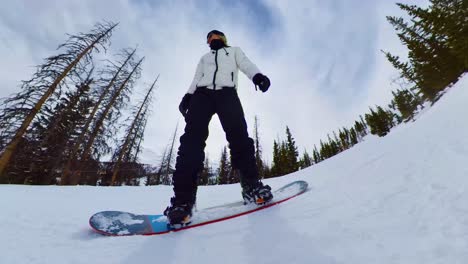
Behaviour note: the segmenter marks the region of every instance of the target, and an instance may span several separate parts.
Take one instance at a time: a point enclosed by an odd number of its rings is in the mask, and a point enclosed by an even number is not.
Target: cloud
[[[198,59],[208,50],[205,38],[207,31],[218,29],[226,33],[230,45],[240,46],[249,57],[272,81],[271,90],[264,94],[254,90],[251,81],[241,76],[238,90],[250,130],[256,114],[259,118],[264,153],[271,162],[271,156],[273,140],[284,137],[286,124],[290,127],[298,145],[309,150],[330,132],[344,125],[350,124],[374,102],[385,103],[389,99],[390,79],[395,73],[380,52],[382,48],[401,51],[401,46],[385,20],[385,15],[400,14],[393,4],[383,0],[377,1],[366,0],[357,2],[344,0],[324,1],[285,1],[281,0],[249,1],[190,1],[110,0],[30,1],[25,0],[4,2],[0,14],[0,55],[2,59],[0,66],[0,98],[18,90],[19,81],[30,77],[35,65],[41,64],[42,58],[55,54],[57,45],[66,41],[65,33],[86,32],[94,23],[104,20],[121,22],[112,39],[113,46],[108,53],[115,54],[121,48],[138,46],[139,54],[146,56],[142,78],[138,88],[141,93],[160,74],[153,114],[148,123],[144,146],[154,153],[161,153],[170,140],[177,123],[184,125],[177,107],[192,79]],[[215,116],[211,124],[207,150],[212,160],[217,160],[223,146],[227,144],[220,123]],[[159,157],[147,156],[145,160],[156,164]]]

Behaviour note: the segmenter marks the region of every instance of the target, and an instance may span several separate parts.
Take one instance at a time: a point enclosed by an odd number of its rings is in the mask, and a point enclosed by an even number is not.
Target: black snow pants
[[[249,136],[242,106],[236,90],[231,87],[227,87],[220,90],[213,90],[206,88],[197,88],[190,101],[188,111],[185,119],[186,123],[185,132],[180,138],[180,143],[173,180],[174,191],[176,199],[180,202],[195,202],[197,186],[198,176],[202,169],[205,156],[204,150],[209,133],[208,129],[210,120],[214,114],[218,115],[229,145],[233,169],[239,170],[242,185],[250,185],[256,183],[259,177],[258,169],[256,165],[255,155],[254,142]]]

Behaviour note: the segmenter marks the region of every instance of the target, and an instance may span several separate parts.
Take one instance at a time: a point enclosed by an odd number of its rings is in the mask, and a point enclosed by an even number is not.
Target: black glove
[[[192,96],[193,95],[188,93],[186,94],[185,94],[179,106],[179,110],[182,114],[185,117],[188,111],[189,105]]]
[[[268,77],[260,73],[257,73],[253,78],[252,80],[256,87],[257,89],[257,85],[262,92],[266,92],[269,88],[271,83]]]

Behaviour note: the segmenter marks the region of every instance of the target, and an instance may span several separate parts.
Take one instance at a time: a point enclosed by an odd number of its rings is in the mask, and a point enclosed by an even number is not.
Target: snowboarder
[[[186,121],[186,125],[184,133],[181,137],[175,169],[173,176],[174,196],[164,213],[168,218],[170,225],[175,226],[189,224],[196,198],[198,175],[202,168],[205,156],[204,150],[209,133],[208,128],[210,120],[214,114],[218,115],[229,145],[232,161],[232,168],[239,171],[242,190],[242,197],[246,203],[264,204],[273,198],[270,186],[263,184],[260,180],[255,158],[254,142],[249,136],[242,106],[237,93],[238,70],[240,69],[263,93],[269,89],[270,83],[268,77],[262,74],[255,64],[250,61],[239,47],[228,46],[225,34],[217,30],[211,30],[207,36],[207,43],[211,50],[201,58],[197,66],[194,78],[187,93],[183,97],[179,109]]]

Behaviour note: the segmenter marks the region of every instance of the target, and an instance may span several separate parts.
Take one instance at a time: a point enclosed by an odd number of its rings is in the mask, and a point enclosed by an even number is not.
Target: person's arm
[[[248,76],[248,78],[252,80],[255,85],[259,87],[262,92],[266,92],[269,88],[270,86],[270,82],[269,78],[261,73],[257,66],[250,61],[240,48],[237,48],[236,53],[236,61],[239,68],[242,72]]]
[[[236,53],[235,51],[236,61],[237,65],[242,72],[251,80],[252,80],[255,75],[259,73],[261,73],[257,66],[253,63],[250,60],[239,47],[236,47]]]
[[[195,91],[197,87],[196,86],[198,82],[199,82],[203,75],[203,65],[202,67],[203,56],[199,61],[197,66],[193,80],[187,92],[189,94],[193,94]]]

